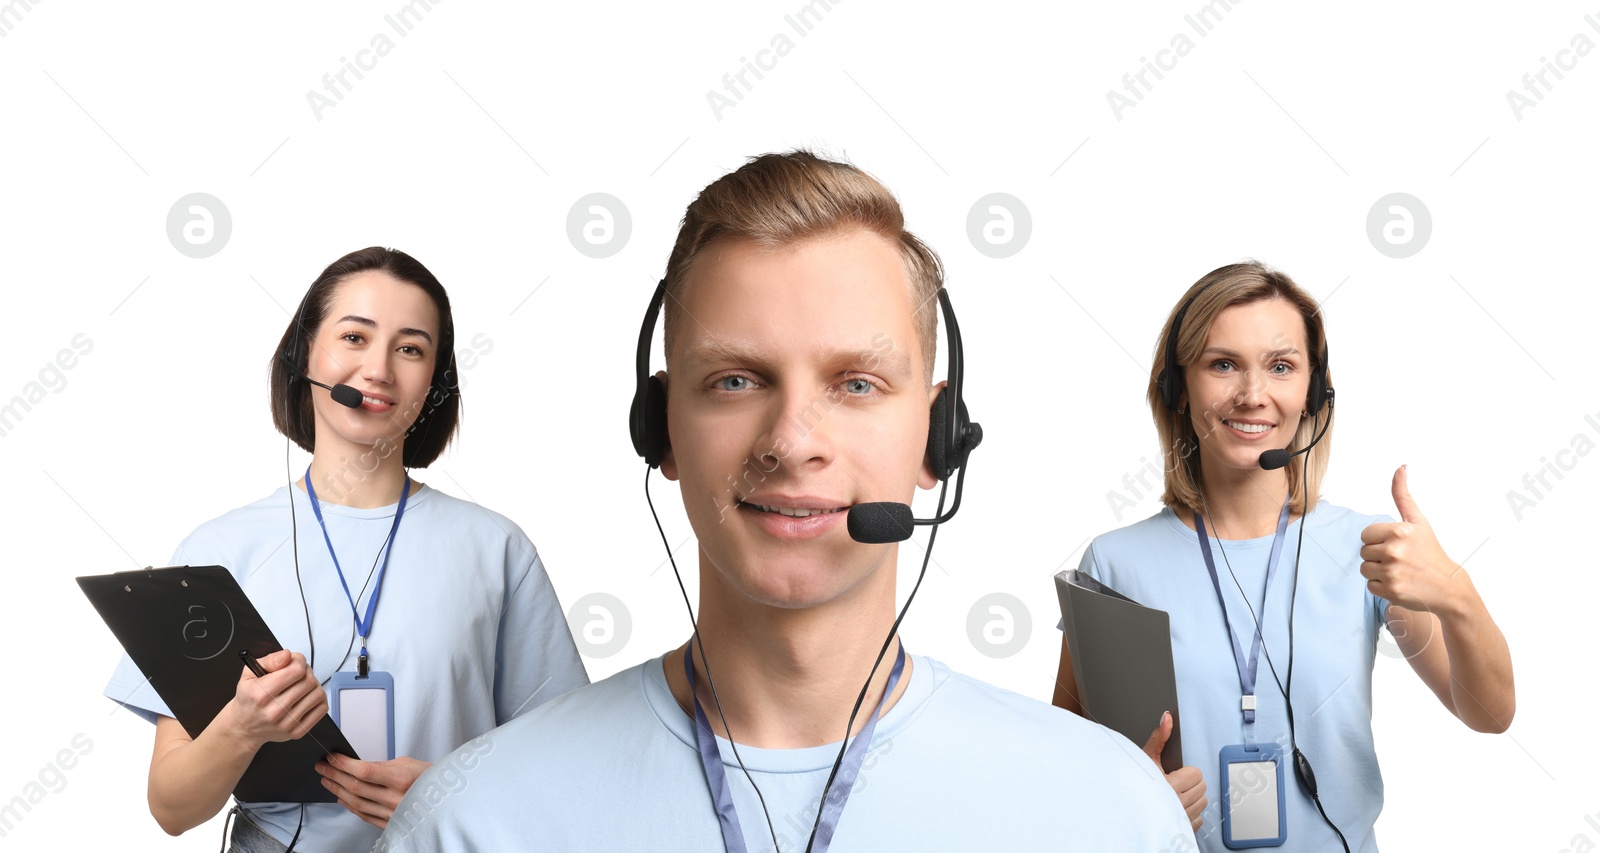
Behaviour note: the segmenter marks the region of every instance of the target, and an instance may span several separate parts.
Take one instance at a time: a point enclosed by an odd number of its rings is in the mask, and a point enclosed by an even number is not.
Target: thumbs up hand
[[[1406,466],[1396,469],[1392,483],[1392,493],[1401,521],[1369,525],[1361,532],[1361,572],[1372,592],[1390,603],[1414,611],[1448,612],[1455,608],[1471,586],[1463,571],[1442,549],[1432,528],[1408,490]]]
[[[1164,773],[1165,778],[1176,794],[1190,821],[1193,830],[1198,831],[1203,823],[1203,813],[1209,802],[1205,794],[1206,787],[1201,770],[1191,766],[1185,766],[1171,773]],[[1173,731],[1174,723],[1171,712],[1164,712],[1158,725],[1142,748],[1158,768],[1162,768],[1161,754]]]

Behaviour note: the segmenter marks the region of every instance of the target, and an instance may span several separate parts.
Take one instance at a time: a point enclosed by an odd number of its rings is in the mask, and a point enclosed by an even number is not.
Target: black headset
[[[947,291],[941,286],[937,292],[949,342],[946,387],[940,390],[932,405],[926,451],[928,461],[937,479],[942,482],[964,466],[967,456],[982,440],[982,426],[970,421],[962,394],[964,371],[962,338]],[[659,466],[670,446],[667,424],[666,390],[663,383],[649,371],[649,356],[655,326],[667,294],[667,279],[663,278],[658,284],[642,323],[636,352],[636,391],[630,408],[629,429],[635,451],[653,468]]]
[[[1169,410],[1177,413],[1186,385],[1183,370],[1178,363],[1177,344],[1182,324],[1187,312],[1200,295],[1213,286],[1214,282],[1200,289],[1185,302],[1175,316],[1165,342],[1165,362],[1156,380],[1160,398]],[[1334,389],[1328,382],[1328,348],[1325,340],[1320,350],[1311,354],[1312,368],[1306,403],[1307,411],[1314,415],[1322,410],[1323,406],[1334,399]],[[1316,342],[1307,342],[1314,348]]]

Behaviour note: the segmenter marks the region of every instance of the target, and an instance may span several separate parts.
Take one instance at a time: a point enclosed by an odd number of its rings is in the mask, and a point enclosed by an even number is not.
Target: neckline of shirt
[[[935,689],[937,662],[924,656],[908,653],[911,669],[910,679],[903,694],[878,722],[869,751],[880,748],[884,742],[897,736],[921,713]],[[768,749],[739,743],[739,754],[746,768],[753,772],[780,773],[808,773],[831,768],[839,752],[840,741],[823,745],[789,749]],[[664,654],[643,664],[640,679],[645,698],[663,727],[689,750],[698,751],[693,719],[682,710],[667,685],[663,669]],[[724,766],[738,768],[728,740],[718,735],[717,740]],[[707,715],[715,714],[715,708],[707,708]],[[886,658],[884,666],[892,662]]]
[[[320,508],[324,516],[332,515],[358,519],[369,519],[392,518],[397,511],[398,501],[381,507],[367,508],[350,507],[330,502],[319,495]],[[407,498],[407,512],[411,511],[436,491],[428,484],[422,484],[417,492]],[[281,494],[287,489],[292,490],[296,504],[310,510],[310,500],[305,490],[297,485],[288,484],[278,488],[277,493]]]
[[[1212,543],[1221,543],[1231,550],[1251,550],[1270,547],[1275,537],[1275,533],[1249,539],[1220,539],[1215,535],[1215,531],[1208,528],[1208,537]],[[1171,507],[1162,507],[1161,517],[1173,528],[1191,542],[1198,542],[1198,533],[1183,522]],[[1286,536],[1292,537],[1296,528],[1307,516],[1290,518]],[[1315,515],[1322,509],[1324,502],[1320,501],[1312,509],[1310,515]]]

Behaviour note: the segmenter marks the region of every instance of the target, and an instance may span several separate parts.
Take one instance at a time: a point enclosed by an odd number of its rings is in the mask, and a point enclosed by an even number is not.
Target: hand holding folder
[[[1170,773],[1182,768],[1181,720],[1178,706],[1168,613],[1145,607],[1080,571],[1070,569],[1055,576],[1077,696],[1086,717],[1121,733],[1142,748],[1161,722],[1164,711],[1172,714],[1172,732],[1160,753],[1163,772]]]

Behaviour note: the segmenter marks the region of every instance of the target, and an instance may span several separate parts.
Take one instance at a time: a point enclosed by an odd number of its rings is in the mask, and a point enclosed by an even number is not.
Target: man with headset
[[[551,702],[469,744],[414,785],[378,846],[388,850],[529,849],[799,851],[972,849],[1194,850],[1193,835],[1176,797],[1149,760],[1128,739],[1071,714],[973,680],[902,648],[895,608],[897,542],[910,536],[913,491],[947,482],[982,436],[961,402],[960,340],[936,255],[905,229],[899,204],[883,185],[853,166],[797,152],[759,157],[707,187],[690,206],[641,333],[636,395],[630,426],[638,452],[678,486],[699,543],[699,619],[685,646]],[[951,347],[948,381],[932,383],[938,302]],[[658,307],[664,312],[667,371],[650,376],[648,353]]]

